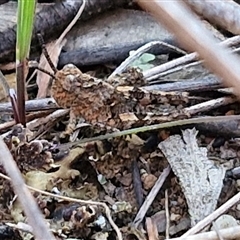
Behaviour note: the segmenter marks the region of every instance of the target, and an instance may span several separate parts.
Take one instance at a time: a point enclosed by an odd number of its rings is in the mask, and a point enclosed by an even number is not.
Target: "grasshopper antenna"
[[[56,79],[55,75],[48,71],[38,66],[38,63],[35,61],[29,61],[29,68],[33,68],[38,70],[48,75],[54,79]]]
[[[41,45],[42,51],[47,61],[54,73],[55,74],[56,74],[58,70],[57,69],[54,65],[48,53],[44,40],[41,34],[39,33],[37,34],[40,45]],[[42,69],[40,70],[39,68],[38,70],[42,71]]]

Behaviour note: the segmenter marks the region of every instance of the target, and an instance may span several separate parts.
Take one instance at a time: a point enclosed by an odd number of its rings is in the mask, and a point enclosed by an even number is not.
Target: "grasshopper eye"
[[[64,66],[63,69],[63,70],[72,69],[76,69],[77,67],[75,65],[71,64],[68,64]]]
[[[73,82],[75,78],[75,76],[73,75],[67,75],[66,77],[66,81],[71,82]]]

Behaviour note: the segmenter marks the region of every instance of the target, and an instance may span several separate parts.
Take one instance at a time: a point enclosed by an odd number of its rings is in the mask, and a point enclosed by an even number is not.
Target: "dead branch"
[[[197,53],[191,53],[184,56],[165,63],[159,66],[157,66],[151,69],[144,71],[143,74],[146,79],[146,80],[151,81],[149,80],[155,79],[161,76],[161,73],[178,66],[184,64],[188,63],[199,58]],[[229,47],[234,45],[239,44],[240,40],[240,36],[235,36],[233,37],[228,39],[220,43],[220,45],[228,46]]]
[[[162,186],[165,181],[171,170],[170,166],[166,167],[168,168],[165,168],[160,176],[153,187],[142,205],[137,214],[133,222],[133,225],[136,229],[142,221],[145,216],[145,215],[155,198]]]
[[[209,231],[211,232],[207,232],[194,235],[184,237],[172,238],[172,240],[197,240],[201,239],[208,240],[217,240],[219,239],[217,233],[214,231]],[[240,236],[240,226],[230,227],[232,228],[223,229],[219,230],[220,233],[222,237],[226,240],[234,239],[238,239]]]
[[[225,106],[226,105],[231,104],[237,101],[236,97],[221,97],[221,98],[209,100],[209,101],[204,102],[194,105],[190,107],[185,108],[186,112],[187,111],[192,115],[196,114],[200,112],[205,112],[215,108],[217,108],[221,106]]]
[[[220,80],[216,76],[212,75],[207,75],[209,76],[190,79],[189,80],[183,79],[184,80],[179,79],[175,82],[165,83],[156,84],[142,87],[142,89],[150,91],[154,90],[161,91],[167,91],[165,92],[172,91],[185,91],[189,92],[200,91],[205,91],[214,90],[222,87],[222,84]]]
[[[46,110],[55,109],[59,109],[59,108],[55,102],[56,101],[52,98],[46,98],[42,99],[32,100],[26,101],[26,111],[28,112],[33,111]],[[11,113],[13,112],[12,107],[10,103],[1,103],[0,106],[0,112],[4,112],[7,113],[7,112]]]

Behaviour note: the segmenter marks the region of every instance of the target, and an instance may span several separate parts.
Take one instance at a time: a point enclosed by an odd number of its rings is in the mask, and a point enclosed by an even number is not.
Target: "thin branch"
[[[160,74],[172,68],[192,61],[198,59],[198,54],[196,53],[191,53],[173,60],[169,62],[167,62],[159,66],[157,66],[148,70],[144,71],[143,74],[146,79],[150,81],[150,80],[158,78],[159,75],[160,77]],[[240,36],[235,36],[233,37],[228,39],[218,44],[220,45],[227,46],[229,47],[234,45],[239,44],[240,40]],[[202,60],[201,62],[203,62]]]
[[[204,102],[188,107],[184,109],[186,111],[192,115],[193,115],[200,112],[205,112],[216,108],[230,104],[231,104],[237,101],[237,98],[235,97],[221,97],[221,98],[209,100],[209,101]]]
[[[186,52],[176,47],[164,42],[160,41],[152,41],[142,46],[135,51],[134,52],[134,53],[129,56],[125,61],[121,63],[119,67],[117,67],[114,71],[108,78],[109,79],[125,71],[128,66],[134,61],[139,58],[142,54],[146,52],[153,47],[158,45],[162,45],[167,47],[170,49],[182,54],[186,54]]]
[[[214,90],[223,87],[222,83],[221,83],[220,79],[213,75],[208,75],[204,77],[199,77],[191,79],[185,80],[187,79],[176,79],[178,80],[174,82],[155,84],[143,87],[141,88],[149,91],[155,90],[162,91],[183,91],[194,92]]]
[[[201,239],[208,240],[219,240],[217,233],[214,231],[209,231],[211,232],[206,232],[194,235],[184,237],[172,238],[170,239],[173,240],[197,240]],[[219,230],[219,232],[221,235],[225,240],[229,239],[239,239],[240,235],[240,226],[234,226],[236,227],[232,227],[224,229]]]
[[[171,238],[169,236],[170,222],[169,207],[168,191],[168,189],[166,189],[165,192],[165,205],[166,221],[166,227],[165,234],[166,232],[165,236],[166,234],[166,239],[167,239]]]
[[[137,228],[142,221],[146,214],[146,213],[151,205],[166,179],[169,174],[171,170],[171,168],[169,165],[168,167],[164,169],[162,173],[156,182],[148,195],[145,200],[138,212],[132,224],[134,228]]]
[[[47,110],[52,109],[59,109],[59,108],[56,103],[54,99],[52,98],[44,98],[42,99],[38,99],[26,101],[26,111],[30,112],[33,111]],[[11,103],[0,103],[0,113],[4,113],[2,112],[8,113],[12,113],[13,111]]]

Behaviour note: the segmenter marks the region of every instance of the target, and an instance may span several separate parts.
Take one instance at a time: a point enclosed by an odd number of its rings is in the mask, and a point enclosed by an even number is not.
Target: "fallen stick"
[[[223,87],[221,81],[216,76],[212,75],[209,75],[205,77],[201,77],[187,80],[188,79],[182,79],[184,80],[178,79],[176,82],[164,83],[155,84],[147,86],[141,87],[144,89],[150,91],[154,90],[163,91],[186,91],[190,92],[199,91],[205,91],[214,90]]]
[[[219,239],[217,234],[215,231],[211,231],[209,232],[202,233],[194,235],[193,235],[186,237],[171,238],[171,240],[217,240]],[[240,226],[235,226],[237,227],[233,227],[219,230],[220,233],[222,237],[226,240],[235,239],[239,239],[240,235]]]
[[[55,102],[56,101],[52,98],[46,98],[42,99],[32,100],[26,101],[26,110],[27,112],[43,110],[58,109],[60,109],[59,108]],[[1,103],[0,106],[0,112],[11,113],[13,112],[11,103]]]

